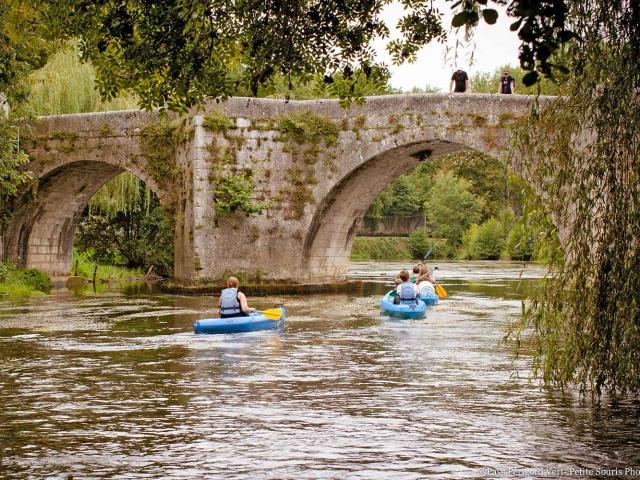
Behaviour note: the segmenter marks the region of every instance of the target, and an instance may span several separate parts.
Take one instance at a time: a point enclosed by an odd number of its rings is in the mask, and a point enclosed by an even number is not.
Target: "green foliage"
[[[408,242],[408,246],[413,259],[423,259],[433,245],[433,240],[430,238],[428,236],[424,229],[416,229],[409,237]]]
[[[234,126],[230,119],[228,118],[224,112],[214,111],[205,116],[202,123],[203,127],[213,132],[219,132],[223,133]]]
[[[468,248],[471,258],[483,260],[498,260],[504,247],[503,229],[497,219],[491,218],[483,223],[470,235]]]
[[[10,216],[11,211],[12,201],[22,185],[29,179],[29,175],[25,172],[20,170],[20,166],[28,162],[28,157],[18,148],[19,134],[19,129],[11,125],[9,121],[0,114],[0,232],[5,228]]]
[[[516,223],[511,230],[507,238],[505,247],[507,256],[514,260],[528,261],[532,259],[534,254],[534,238],[530,231],[528,231],[527,227],[521,223]]]
[[[259,202],[254,199],[254,193],[256,186],[254,182],[250,171],[244,170],[231,175],[216,178],[214,194],[215,210],[218,216],[225,216],[239,210],[249,216],[259,215],[267,208],[267,204],[263,202]]]
[[[282,136],[282,140],[286,142],[293,142],[299,144],[306,144],[319,145],[322,141],[327,146],[336,146],[339,132],[338,126],[330,119],[318,115],[310,111],[290,113],[279,118],[278,125],[278,129]]]
[[[419,213],[421,209],[421,199],[418,193],[406,176],[401,176],[390,185],[390,190],[388,193],[388,199],[383,210],[383,215],[387,215],[410,216]]]
[[[83,277],[89,280],[93,280],[94,270],[96,274],[96,280],[104,282],[117,281],[128,281],[134,279],[140,279],[145,275],[145,271],[141,267],[128,268],[122,265],[115,265],[112,263],[101,263],[98,259],[93,250],[87,251],[79,251],[74,248],[72,262],[72,274]]]
[[[407,242],[407,238],[403,237],[356,237],[354,240],[350,258],[355,261],[374,260],[408,260],[412,258]]]
[[[95,86],[95,71],[90,63],[82,63],[79,57],[79,51],[76,43],[70,43],[50,57],[46,65],[32,74],[29,78],[31,89],[28,105],[29,110],[38,115],[50,115],[118,110],[136,108],[137,100],[131,96],[118,97],[105,102],[101,98]]]
[[[143,154],[147,161],[151,172],[155,180],[160,184],[165,184],[168,182],[175,182],[177,170],[175,154],[177,125],[173,122],[169,121],[165,119],[157,123],[148,125],[141,130],[141,135],[140,139]]]
[[[26,79],[32,70],[42,67],[53,48],[53,44],[43,38],[43,15],[47,6],[45,2],[30,0],[4,0],[0,5],[0,94],[6,97],[13,110],[21,110],[28,93],[27,83]]]
[[[12,297],[25,297],[42,295],[49,292],[52,286],[51,281],[47,274],[35,269],[19,269],[10,262],[0,262],[0,295],[6,295]]]
[[[640,159],[638,155],[638,133],[640,77],[640,32],[637,26],[639,7],[636,2],[572,2],[567,21],[573,25],[581,39],[579,47],[569,51],[573,73],[565,83],[565,96],[529,118],[527,123],[516,129],[515,152],[531,165],[531,176],[545,180],[539,184],[543,195],[547,200],[546,206],[554,218],[563,219],[561,238],[567,255],[529,305],[524,318],[514,326],[513,338],[517,349],[524,342],[534,348],[533,373],[548,384],[564,385],[575,384],[595,395],[607,390],[614,398],[626,394],[637,396],[640,392],[640,257],[638,246],[640,227]]]
[[[388,72],[384,64],[375,62],[371,41],[388,35],[388,29],[381,17],[382,4],[363,0],[348,2],[333,0],[318,2],[271,2],[267,5],[258,3],[194,0],[183,2],[172,1],[163,3],[162,8],[153,8],[153,2],[115,4],[82,0],[55,0],[48,2],[48,28],[61,35],[80,38],[83,56],[95,65],[98,76],[98,86],[104,98],[112,98],[122,91],[131,90],[137,94],[143,107],[150,108],[155,106],[183,110],[207,96],[217,98],[246,92],[253,96],[269,92],[275,82],[285,83],[289,91],[298,83],[311,83],[337,97],[357,100],[367,93],[367,85],[386,83]],[[407,11],[402,20],[400,37],[389,43],[389,50],[397,63],[412,59],[419,48],[434,38],[443,39],[445,35],[437,11],[419,2],[405,5]],[[270,15],[254,15],[258,11],[268,11]]]
[[[156,195],[149,195],[144,185],[139,185],[140,191],[137,202],[126,209],[114,212],[109,204],[104,211],[101,203],[95,204],[85,212],[76,232],[75,245],[79,253],[88,257],[91,263],[148,269],[153,266],[156,273],[163,276],[170,275],[173,267],[173,232],[171,223],[166,220]]]
[[[458,178],[451,172],[437,174],[434,183],[425,202],[425,208],[427,220],[433,227],[433,236],[446,239],[449,246],[453,249],[457,248],[460,243],[463,232],[472,224],[479,220],[481,213],[481,204],[470,190],[470,182]]]

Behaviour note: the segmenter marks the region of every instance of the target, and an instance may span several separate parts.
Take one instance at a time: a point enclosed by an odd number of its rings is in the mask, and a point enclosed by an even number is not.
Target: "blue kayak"
[[[394,298],[397,293],[393,290],[387,293],[381,300],[380,306],[384,314],[394,317],[404,319],[416,319],[423,318],[426,312],[427,308],[426,304],[421,300],[415,300],[415,301],[398,304],[394,304]]]
[[[274,319],[259,312],[254,312],[248,316],[224,318],[214,318],[197,320],[193,325],[194,334],[219,334],[248,332],[262,330],[274,329],[280,326],[285,318],[285,309],[281,307],[276,309],[281,311],[281,315],[279,319]]]
[[[437,304],[439,299],[438,295],[434,293],[428,293],[424,294],[420,294],[418,298],[422,301],[428,306],[432,306]]]

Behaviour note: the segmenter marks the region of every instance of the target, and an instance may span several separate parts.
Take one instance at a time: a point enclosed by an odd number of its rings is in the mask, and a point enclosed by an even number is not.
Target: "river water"
[[[251,298],[249,304],[264,309],[283,302],[288,311],[284,330],[232,335],[194,336],[190,324],[215,312],[213,297],[171,296],[137,290],[78,295],[58,290],[48,298],[0,304],[0,478],[214,478],[285,479],[554,478],[623,478],[640,477],[640,405],[632,400],[613,405],[605,399],[598,406],[572,392],[541,388],[527,377],[527,357],[513,363],[509,346],[501,342],[507,321],[521,310],[521,293],[536,286],[545,270],[536,266],[502,262],[440,263],[439,277],[451,296],[430,311],[424,320],[391,320],[380,315],[378,301],[391,277],[405,264],[368,262],[352,264],[349,276],[367,281],[362,293]]]

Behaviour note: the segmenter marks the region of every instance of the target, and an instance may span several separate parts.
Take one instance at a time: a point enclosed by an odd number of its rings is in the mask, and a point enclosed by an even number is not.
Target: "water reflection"
[[[146,291],[132,295],[113,292],[75,296],[62,292],[21,305],[0,305],[0,420],[1,462],[4,476],[52,477],[255,478],[475,478],[486,476],[479,467],[621,467],[640,464],[639,403],[631,401],[597,407],[571,392],[542,389],[526,379],[526,358],[513,364],[507,347],[499,345],[505,322],[521,308],[517,284],[534,287],[544,269],[528,265],[523,276],[517,263],[439,263],[441,277],[451,296],[418,321],[392,321],[380,315],[378,302],[390,279],[405,265],[368,263],[353,265],[352,276],[371,280],[359,294],[264,297],[251,300],[261,310],[283,302],[287,307],[287,325],[284,331],[197,337],[190,332],[193,320],[213,314],[216,298],[168,296]],[[514,367],[521,370],[521,379],[510,379]]]

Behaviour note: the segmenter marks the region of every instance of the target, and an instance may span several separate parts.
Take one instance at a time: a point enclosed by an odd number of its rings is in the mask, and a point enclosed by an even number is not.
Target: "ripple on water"
[[[128,297],[116,295],[61,299],[40,299],[28,304],[0,307],[0,427],[5,471],[14,476],[98,478],[254,478],[365,479],[480,478],[479,467],[521,467],[624,466],[640,464],[639,405],[631,401],[595,409],[572,392],[545,391],[527,380],[527,358],[513,362],[508,347],[500,343],[508,317],[520,311],[518,265],[440,263],[440,272],[451,295],[417,321],[394,321],[380,315],[378,304],[387,280],[365,286],[364,294],[345,294],[251,298],[252,305],[265,309],[282,302],[287,308],[286,329],[237,335],[196,336],[191,333],[192,321],[212,315],[215,298],[154,295]],[[401,264],[357,264],[358,276],[377,279],[400,269]],[[540,269],[527,267],[526,276],[541,275]],[[522,378],[510,378],[516,368],[522,372]]]

